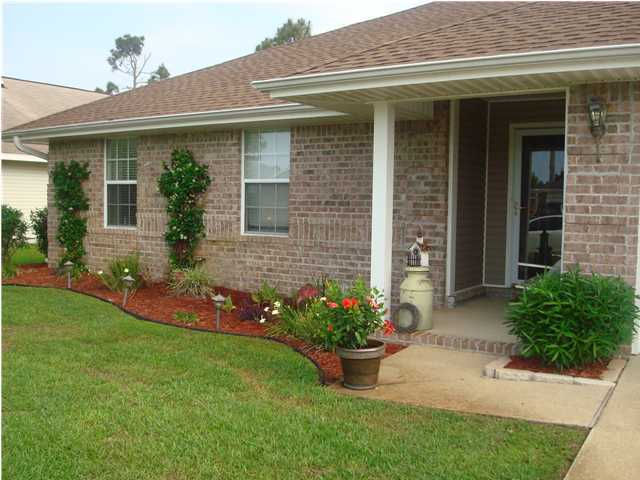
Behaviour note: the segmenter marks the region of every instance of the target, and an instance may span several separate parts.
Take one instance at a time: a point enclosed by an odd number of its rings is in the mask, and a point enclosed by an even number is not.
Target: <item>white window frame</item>
[[[115,185],[119,184],[128,185],[137,185],[138,170],[136,165],[136,180],[107,180],[107,156],[108,140],[118,140],[123,138],[121,137],[110,137],[104,139],[103,146],[103,224],[105,229],[120,230],[137,230],[137,194],[136,197],[136,226],[122,225],[108,225],[108,185]],[[139,157],[136,154],[136,164]]]
[[[289,235],[289,229],[287,233],[269,232],[261,232],[247,231],[246,227],[245,184],[289,184],[291,173],[291,147],[290,149],[289,166],[290,164],[289,176],[285,179],[245,179],[245,136],[247,131],[253,132],[268,131],[282,131],[286,130],[291,131],[287,128],[279,129],[265,128],[261,129],[254,129],[242,130],[241,139],[241,235],[245,236],[276,237],[287,238]],[[289,216],[288,218],[288,228],[289,226]],[[286,204],[288,208],[289,203]]]

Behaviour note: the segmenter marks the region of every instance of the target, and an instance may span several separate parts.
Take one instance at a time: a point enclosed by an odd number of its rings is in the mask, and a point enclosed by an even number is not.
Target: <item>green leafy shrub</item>
[[[174,269],[171,273],[168,286],[171,291],[176,295],[186,295],[201,298],[207,297],[211,295],[214,282],[213,277],[205,270],[203,266],[197,266],[192,268],[184,268]]]
[[[282,297],[279,293],[276,288],[269,285],[267,281],[262,281],[260,289],[256,292],[251,294],[251,298],[256,304],[261,305],[272,305],[276,302],[282,302]]]
[[[226,297],[221,309],[227,313],[231,313],[236,307],[234,306],[233,301],[230,295]]]
[[[16,269],[12,262],[12,257],[16,250],[25,244],[26,240],[27,225],[23,219],[22,211],[3,204],[1,213],[2,219],[2,230],[1,234],[2,242],[2,276],[9,277],[15,275]]]
[[[144,285],[144,276],[140,262],[139,254],[132,254],[111,260],[108,265],[106,271],[99,271],[98,276],[104,285],[111,290],[120,292],[124,291],[125,285],[122,279],[128,275],[135,279],[131,290],[134,291]]]
[[[332,345],[327,342],[327,336],[328,318],[324,313],[326,307],[324,301],[317,297],[315,298],[310,298],[302,308],[295,308],[289,305],[282,305],[277,315],[278,321],[271,324],[267,330],[268,334],[274,336],[289,336],[326,349],[331,349]]]
[[[38,248],[43,255],[48,256],[48,209],[45,207],[43,208],[36,209],[30,212],[30,224],[35,234]]]
[[[175,320],[188,325],[194,324],[199,321],[199,316],[194,312],[180,311],[176,311],[173,316]]]
[[[356,349],[367,347],[368,336],[381,328],[386,335],[394,332],[393,324],[384,318],[385,311],[380,292],[374,288],[370,290],[362,279],[357,279],[349,288],[343,289],[338,282],[326,279],[323,297],[310,297],[302,308],[296,309],[290,305],[283,305],[278,309],[274,308],[270,313],[279,320],[269,331],[275,335],[289,335],[332,351],[337,347]]]
[[[87,180],[90,174],[87,163],[81,164],[75,160],[68,163],[57,162],[52,171],[52,181],[54,189],[54,203],[59,213],[59,223],[56,238],[63,248],[63,252],[58,266],[62,266],[65,262],[70,261],[74,263],[74,273],[87,269],[82,261],[86,253],[83,242],[87,232],[87,219],[82,217],[81,213],[88,210],[89,206],[88,198],[82,187],[83,182]]]
[[[191,152],[181,147],[172,152],[170,165],[163,165],[164,170],[158,181],[159,191],[167,198],[167,205],[166,209],[169,217],[165,239],[171,249],[170,261],[173,268],[191,268],[195,267],[194,253],[199,239],[204,236],[204,223],[203,218],[204,210],[198,203],[199,196],[206,191],[211,182],[206,165],[202,165],[195,161]]]
[[[611,358],[621,345],[631,340],[638,311],[635,302],[634,290],[620,278],[607,277],[597,274],[583,275],[578,270],[562,273],[547,273],[533,280],[526,288],[518,300],[510,304],[507,315],[510,333],[517,336],[522,343],[522,355],[526,357],[537,357],[546,363],[560,369],[575,367]]]

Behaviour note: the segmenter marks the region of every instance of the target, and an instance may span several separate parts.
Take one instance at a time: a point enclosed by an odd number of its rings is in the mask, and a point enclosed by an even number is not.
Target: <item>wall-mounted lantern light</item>
[[[607,113],[606,106],[601,97],[594,97],[589,97],[587,108],[588,106],[588,117],[592,135],[597,139],[603,136],[606,130],[606,119]]]

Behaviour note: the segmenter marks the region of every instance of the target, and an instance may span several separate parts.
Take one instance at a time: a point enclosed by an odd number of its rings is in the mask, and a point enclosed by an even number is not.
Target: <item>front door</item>
[[[517,136],[518,141],[512,183],[513,200],[512,261],[512,277],[515,283],[523,282],[547,270],[560,270],[562,254],[563,222],[563,202],[565,162],[564,133],[555,133],[545,130],[540,132],[530,131],[521,131]]]

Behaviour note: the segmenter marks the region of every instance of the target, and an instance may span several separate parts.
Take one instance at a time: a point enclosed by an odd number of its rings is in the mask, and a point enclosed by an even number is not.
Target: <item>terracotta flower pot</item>
[[[368,348],[358,349],[350,349],[337,347],[336,352],[341,361],[344,378],[343,383],[346,388],[358,390],[374,389],[378,383],[378,377],[381,359],[384,355],[385,349],[384,343],[376,340],[368,340]]]

